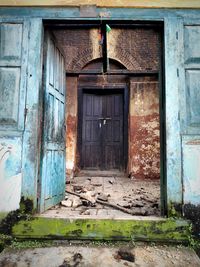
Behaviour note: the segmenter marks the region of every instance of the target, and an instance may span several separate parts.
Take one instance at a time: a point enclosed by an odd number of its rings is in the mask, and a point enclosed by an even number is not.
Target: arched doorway
[[[102,70],[103,62],[102,58],[98,58],[88,63],[82,70],[89,72],[89,71],[94,72],[94,74],[80,75],[78,81],[78,100],[78,109],[79,113],[78,124],[78,149],[77,153],[79,161],[78,162],[78,167],[82,170],[109,171],[113,173],[126,171],[127,161],[127,134],[128,130],[127,126],[128,118],[128,90],[129,78],[125,75],[115,75],[106,73],[101,75],[96,74]],[[126,68],[122,64],[115,60],[109,58],[109,71],[113,71]]]

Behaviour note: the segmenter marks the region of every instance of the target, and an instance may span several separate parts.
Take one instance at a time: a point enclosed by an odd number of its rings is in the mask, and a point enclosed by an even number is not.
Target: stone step
[[[190,222],[182,219],[170,219],[151,217],[134,217],[134,219],[121,219],[117,220],[107,219],[77,219],[55,218],[42,217],[36,216],[29,220],[21,221],[13,226],[12,231],[13,236],[17,238],[27,239],[31,238],[38,239],[66,239],[70,240],[74,239],[79,240],[121,240],[148,241],[157,242],[155,241],[164,242],[187,243],[189,234],[190,234],[189,228]]]

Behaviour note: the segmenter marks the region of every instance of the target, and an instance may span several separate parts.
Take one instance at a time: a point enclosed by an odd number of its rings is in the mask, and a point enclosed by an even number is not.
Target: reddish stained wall
[[[146,178],[153,179],[158,179],[160,176],[160,147],[159,132],[160,134],[159,125],[159,99],[158,82],[152,81],[146,81],[139,82],[135,81],[130,83],[130,106],[129,129],[129,167],[128,165],[129,172],[133,177],[142,179]]]
[[[66,101],[67,99],[66,108],[66,125],[67,129],[66,134],[66,159],[67,157],[66,166],[66,171],[68,176],[74,175],[73,174],[76,163],[76,159],[75,155],[76,155],[77,134],[77,78],[75,77],[68,77],[66,81],[67,95]]]

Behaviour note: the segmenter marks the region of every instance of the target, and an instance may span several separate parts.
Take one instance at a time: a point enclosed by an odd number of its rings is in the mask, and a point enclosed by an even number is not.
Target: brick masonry
[[[79,153],[77,150],[77,124],[78,120],[77,105],[77,91],[78,86],[89,84],[94,85],[122,84],[128,86],[130,93],[129,108],[128,151],[128,161],[127,172],[133,176],[142,179],[146,178],[155,179],[159,178],[160,147],[159,144],[159,88],[158,83],[155,78],[149,80],[145,77],[111,76],[107,77],[97,76],[83,76],[78,78],[78,84],[76,78],[68,78],[67,85],[67,94],[68,98],[67,103],[66,119],[67,129],[67,164],[68,174],[77,168]],[[159,30],[154,28],[141,28],[121,29],[114,28],[107,34],[108,50],[108,55],[111,60],[110,68],[113,69],[123,68],[131,70],[153,70],[157,71],[159,68],[161,43]],[[101,68],[101,47],[99,44],[98,29],[76,29],[54,30],[54,34],[59,47],[61,48],[66,58],[65,66],[66,70],[76,70]]]

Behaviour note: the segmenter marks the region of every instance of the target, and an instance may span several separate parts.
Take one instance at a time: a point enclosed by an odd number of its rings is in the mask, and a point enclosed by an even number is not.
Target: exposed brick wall
[[[159,145],[159,100],[158,85],[154,77],[152,82],[144,77],[137,77],[131,78],[127,76],[92,76],[80,76],[78,80],[78,85],[72,78],[68,78],[67,85],[68,94],[66,123],[67,121],[67,164],[73,162],[73,168],[76,167],[76,160],[79,154],[76,148],[77,144],[77,108],[77,94],[77,85],[81,86],[88,85],[97,85],[122,84],[127,86],[130,90],[129,127],[128,131],[129,135],[128,139],[129,143],[128,165],[127,169],[130,174],[137,178],[149,178],[154,179],[159,178],[159,162],[160,158]],[[108,56],[123,65],[118,66],[111,61],[110,69],[122,68],[122,66],[130,70],[159,70],[160,46],[160,35],[158,30],[154,29],[141,28],[129,29],[117,29],[113,28],[107,36],[108,40]],[[101,69],[103,64],[98,61],[93,61],[101,57],[101,47],[98,41],[98,29],[81,29],[65,30],[61,30],[55,30],[54,33],[58,43],[66,57],[65,66],[67,70],[96,69]],[[68,172],[70,175],[70,168]]]
[[[96,58],[102,57],[101,56],[101,47],[99,46],[98,39],[98,29],[68,29],[66,30],[58,30],[54,31],[54,34],[57,40],[59,47],[61,47],[63,51],[66,56],[65,67],[66,65],[66,70],[80,70],[90,61]]]
[[[158,70],[159,66],[159,45],[160,39],[159,35],[157,31],[152,29],[146,29],[141,29],[112,29],[108,35],[108,53],[109,57],[113,58],[124,64],[127,69],[134,70]]]
[[[135,28],[137,29],[117,29],[113,28],[107,35],[108,43],[108,55],[109,57],[118,61],[124,65],[127,69],[134,70],[157,70],[159,67],[159,57],[160,37],[159,32],[155,29]],[[98,29],[96,28],[88,30],[90,29],[57,30],[53,31],[59,45],[67,56],[66,57],[66,70],[79,70],[83,68],[88,62],[94,59],[101,57],[101,46],[99,45],[98,34]]]

